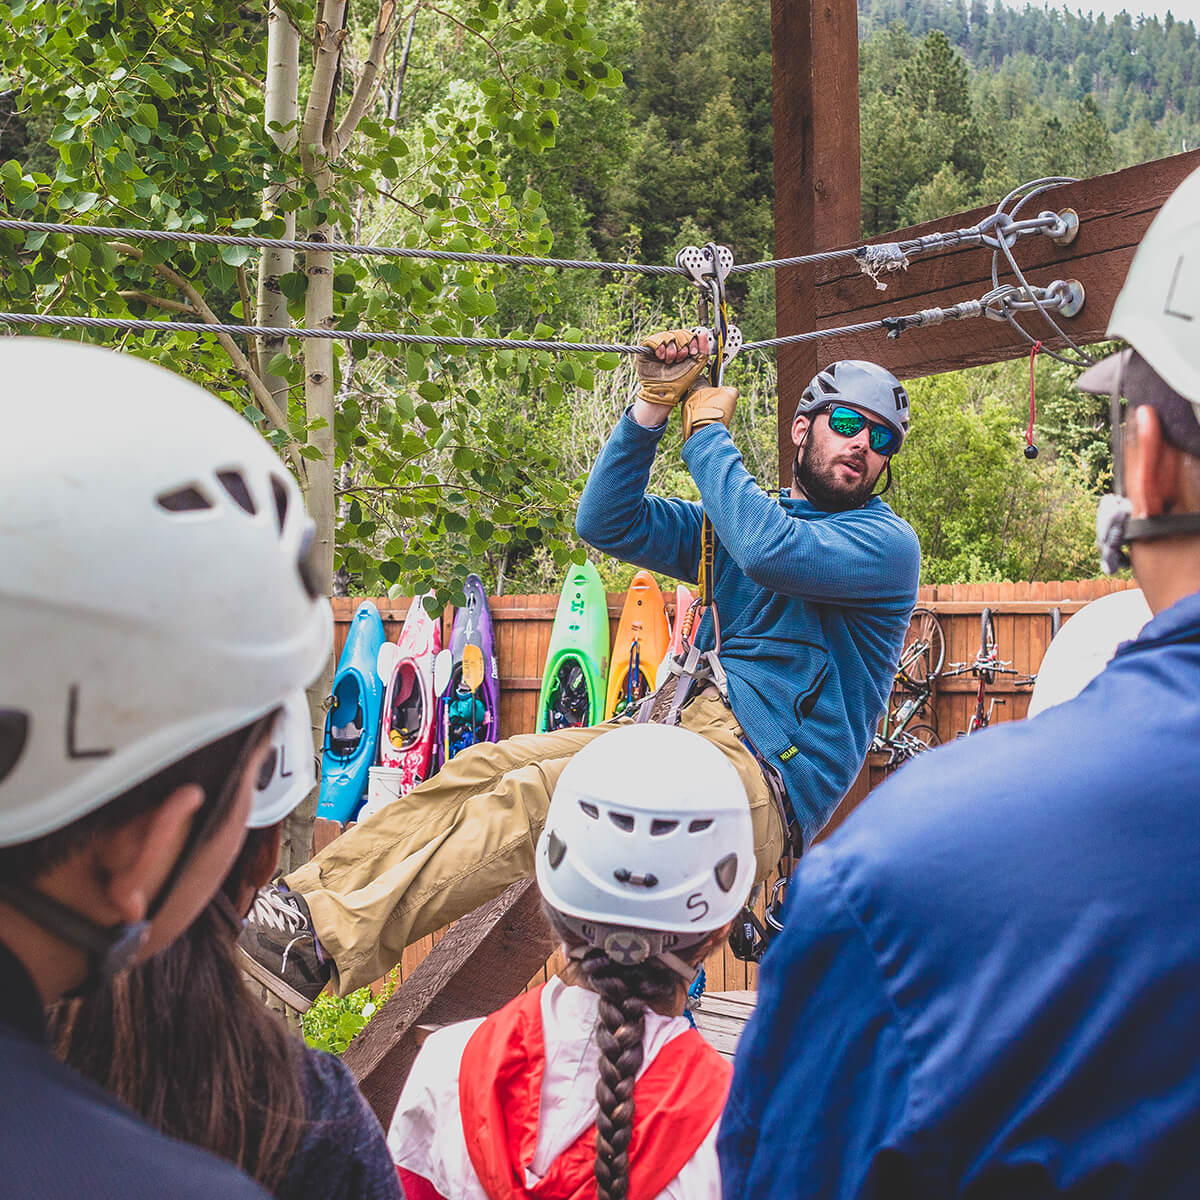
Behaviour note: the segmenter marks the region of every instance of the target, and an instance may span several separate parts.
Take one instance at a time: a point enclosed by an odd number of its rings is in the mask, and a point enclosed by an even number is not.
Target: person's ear
[[[151,903],[166,882],[184,847],[195,815],[204,802],[204,791],[198,784],[187,784],[176,789],[159,805],[105,835],[99,848],[100,886],[106,900],[121,922],[131,923],[145,919]]]
[[[801,414],[796,416],[792,424],[791,433],[793,443],[797,448],[802,444],[807,433],[811,423],[811,418],[807,415]]]
[[[1178,498],[1180,454],[1164,440],[1159,413],[1151,406],[1143,403],[1135,408],[1126,420],[1133,425],[1134,438],[1125,446],[1124,479],[1125,488],[1135,520],[1158,516],[1171,512]]]
[[[270,831],[266,830],[248,864],[246,882],[256,892],[272,878],[278,861],[282,838],[283,822],[278,822]]]

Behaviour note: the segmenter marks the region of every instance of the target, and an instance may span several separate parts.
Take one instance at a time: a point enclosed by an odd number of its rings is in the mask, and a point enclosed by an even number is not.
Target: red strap
[[[1035,360],[1042,347],[1042,341],[1034,341],[1030,351],[1029,368],[1030,401],[1029,406],[1029,421],[1026,433],[1026,440],[1027,446],[1034,446],[1034,428],[1036,412],[1035,383]]]
[[[402,1193],[408,1200],[447,1200],[433,1186],[427,1179],[397,1164],[396,1170],[398,1174]]]
[[[525,1185],[525,1168],[532,1160],[536,1147],[545,1056],[539,988],[516,999],[483,1022],[469,1040],[461,1062],[459,1090],[460,1109],[471,1162],[490,1200],[595,1200],[596,1186],[593,1170],[596,1132],[594,1124],[554,1161],[546,1175],[531,1188]],[[669,1040],[640,1078],[634,1088],[635,1118],[630,1147],[630,1200],[652,1200],[678,1175],[720,1116],[729,1088],[733,1069],[693,1030]]]

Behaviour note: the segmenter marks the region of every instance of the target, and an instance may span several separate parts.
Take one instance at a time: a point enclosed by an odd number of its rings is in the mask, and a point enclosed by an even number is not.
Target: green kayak
[[[607,596],[596,569],[590,561],[569,567],[557,608],[540,691],[536,731],[541,732],[592,725],[603,719],[609,648],[609,624]]]

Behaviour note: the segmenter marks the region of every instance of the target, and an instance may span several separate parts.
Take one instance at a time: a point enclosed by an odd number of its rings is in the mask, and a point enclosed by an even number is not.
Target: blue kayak
[[[322,770],[317,816],[345,823],[353,819],[366,798],[369,768],[375,765],[383,702],[384,686],[376,670],[379,651],[386,639],[383,622],[374,604],[364,600],[353,617],[334,677],[332,693],[333,702],[326,720],[322,752]]]

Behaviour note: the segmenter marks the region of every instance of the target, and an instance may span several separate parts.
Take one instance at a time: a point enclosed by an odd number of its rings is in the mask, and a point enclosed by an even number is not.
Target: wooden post
[[[857,5],[855,0],[772,0],[774,172],[775,184],[775,256],[791,257],[856,241],[861,229],[860,193],[861,189],[858,87]],[[819,351],[815,345],[781,347],[778,353],[779,470],[781,483],[789,486],[794,452],[790,432],[791,418],[802,391],[817,370]],[[779,333],[812,329],[816,318],[813,270],[795,268],[776,273],[776,320]]]
[[[490,1014],[519,993],[554,950],[554,942],[541,910],[541,897],[535,882],[529,878],[512,885],[496,899],[456,922],[394,995],[349,1046],[343,1057],[383,1125],[387,1126],[420,1043],[420,1027],[445,1024]]]

